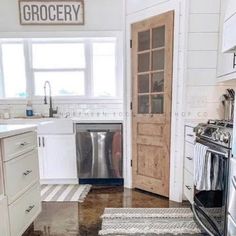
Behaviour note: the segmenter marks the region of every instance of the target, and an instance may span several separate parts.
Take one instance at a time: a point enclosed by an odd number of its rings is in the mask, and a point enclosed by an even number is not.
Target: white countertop
[[[19,134],[36,130],[37,126],[38,125],[28,125],[22,124],[24,125],[14,124],[10,124],[12,125],[6,124],[1,124],[0,127],[0,138],[5,138],[11,136],[13,136]]]
[[[115,119],[107,118],[109,119],[101,118],[89,119],[77,117],[72,117],[68,118],[18,118],[4,119],[0,119],[0,124],[33,124],[37,125],[43,122],[52,122],[58,120],[64,121],[63,120],[73,121],[73,123],[123,123],[123,120],[121,119]]]

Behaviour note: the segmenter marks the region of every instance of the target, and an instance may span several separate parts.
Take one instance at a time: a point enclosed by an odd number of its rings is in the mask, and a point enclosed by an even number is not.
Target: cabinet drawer
[[[36,146],[37,141],[37,137],[35,132],[29,132],[23,134],[10,137],[2,140],[3,154],[4,161],[7,161],[12,159],[29,151],[35,148]]]
[[[193,144],[194,144],[195,140],[195,137],[194,128],[189,126],[185,126],[185,141],[189,142]]]
[[[186,142],[185,143],[185,169],[188,170],[192,175],[193,173],[193,165],[194,149],[194,145],[190,143]]]
[[[14,159],[4,163],[5,181],[5,185],[6,193],[8,197],[9,204],[15,200],[17,198],[39,179],[38,160],[38,158],[37,149],[34,149],[34,150],[18,157]]]
[[[24,232],[30,225],[35,219],[40,212],[41,210],[40,188],[41,187],[37,184],[31,188],[23,195],[12,204],[9,207],[9,215],[10,223],[11,235],[18,236],[22,235]]]
[[[193,181],[193,175],[192,175],[186,170],[184,170],[184,193],[186,198],[188,199],[190,203],[193,203],[194,186]]]

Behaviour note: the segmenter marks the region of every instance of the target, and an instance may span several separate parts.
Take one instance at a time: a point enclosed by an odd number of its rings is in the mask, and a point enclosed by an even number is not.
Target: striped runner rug
[[[91,185],[80,185],[76,184],[78,185],[41,185],[41,200],[45,202],[78,202],[82,203],[87,195],[91,188]]]
[[[108,236],[151,236],[160,235],[164,236],[175,235],[202,235],[202,231],[199,227],[195,222],[193,218],[193,214],[190,208],[106,208],[104,213],[102,217],[102,229],[99,233],[99,235]]]

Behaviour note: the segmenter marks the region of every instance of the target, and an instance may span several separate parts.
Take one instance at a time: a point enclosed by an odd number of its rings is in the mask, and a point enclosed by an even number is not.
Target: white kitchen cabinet
[[[73,184],[78,183],[77,172],[76,150],[75,139],[75,133],[70,135],[44,135],[38,136],[39,156],[40,174],[41,184]]]
[[[0,223],[0,236],[8,236],[10,231],[10,236],[21,236],[33,222],[39,214],[41,210],[41,201],[38,169],[38,157],[36,143],[37,136],[34,128],[30,128],[27,130],[23,129],[21,134],[9,133],[7,136],[0,139],[2,159],[3,160],[0,164],[2,164],[4,187],[2,196],[0,194],[0,214],[1,218]]]
[[[185,128],[185,143],[184,162],[184,195],[189,202],[192,203],[193,203],[194,185],[193,177],[194,173],[193,172],[194,170],[193,163],[194,165],[193,160],[195,139],[196,137],[194,131],[194,125],[186,125]]]
[[[0,235],[3,236],[8,236],[10,235],[9,230],[9,222],[8,209],[7,198],[2,196],[0,196],[0,213],[1,217],[0,224]]]
[[[221,0],[221,9],[219,35],[219,39],[218,56],[217,75],[219,81],[224,81],[234,79],[236,79],[236,55],[233,53],[224,53],[222,52],[223,36],[223,28],[226,10],[228,0]]]
[[[236,33],[235,29],[236,19],[236,1],[234,0],[226,0],[228,1],[227,4],[225,14],[223,32],[223,51],[227,53],[234,52],[236,51]]]

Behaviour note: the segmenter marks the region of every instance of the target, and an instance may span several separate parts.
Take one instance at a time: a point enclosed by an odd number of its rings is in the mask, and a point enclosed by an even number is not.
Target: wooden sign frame
[[[85,13],[84,0],[19,0],[18,2],[19,12],[19,16],[20,24],[23,25],[49,25],[47,26],[54,25],[80,25],[84,25],[85,17]],[[23,3],[39,7],[43,5],[47,7],[47,5],[51,4],[53,4],[49,6],[54,6],[55,8],[53,9],[57,8],[58,5],[63,6],[63,2],[65,6],[73,6],[72,3],[76,4],[80,6],[79,10],[83,11],[82,12],[81,15],[76,16],[81,18],[76,21],[77,22],[70,20],[72,21],[66,22],[65,19],[60,21],[60,23],[58,20],[52,21],[48,21],[48,20],[44,22],[42,20],[27,22],[23,19],[22,11],[22,4],[25,4]],[[67,8],[67,14],[65,8],[64,10],[64,15],[65,13],[68,17],[69,12]],[[62,12],[60,11],[61,14]],[[58,17],[58,12],[57,15]]]

